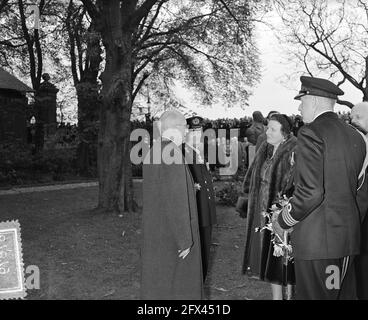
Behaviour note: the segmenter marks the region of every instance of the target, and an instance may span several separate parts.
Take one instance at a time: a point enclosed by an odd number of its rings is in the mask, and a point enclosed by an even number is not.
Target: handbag
[[[236,205],[236,210],[239,214],[241,218],[245,218],[247,217],[248,201],[248,195],[242,195],[244,196],[239,196]]]

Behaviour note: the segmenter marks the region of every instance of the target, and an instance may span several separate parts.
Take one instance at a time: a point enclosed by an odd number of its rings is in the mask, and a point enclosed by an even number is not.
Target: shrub
[[[25,177],[24,171],[32,171],[32,157],[31,150],[29,146],[19,142],[11,142],[4,142],[0,144],[0,182],[3,182],[13,184],[17,184],[21,183]]]
[[[26,180],[30,180],[35,181],[39,180],[42,176],[47,175],[51,176],[54,181],[64,180],[66,175],[75,173],[75,164],[76,150],[75,148],[71,148],[52,150],[45,150],[35,155],[33,155],[30,147],[20,143],[2,143],[0,146],[0,183],[7,184],[22,184]]]
[[[216,198],[218,199],[218,203],[227,206],[231,206],[235,207],[238,199],[242,183],[239,181],[235,182],[226,182],[224,183],[224,187],[219,190],[216,190]]]
[[[75,172],[76,148],[64,148],[66,149],[45,150],[40,153],[33,158],[33,169],[37,171],[50,173],[55,181],[59,181],[60,180],[64,180],[64,176],[67,174],[74,174]]]
[[[0,144],[0,170],[11,170],[16,167],[26,169],[30,168],[32,165],[32,159],[31,148],[27,145],[22,143],[16,142],[5,142]]]

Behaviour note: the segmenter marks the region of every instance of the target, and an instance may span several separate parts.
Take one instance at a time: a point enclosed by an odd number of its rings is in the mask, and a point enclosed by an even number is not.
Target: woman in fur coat
[[[284,195],[291,196],[293,190],[294,164],[294,160],[296,148],[296,138],[292,134],[292,121],[285,115],[279,114],[275,114],[270,119],[267,130],[267,140],[260,147],[251,166],[248,171],[244,179],[243,186],[243,192],[248,195],[247,215],[243,217],[247,218],[246,229],[246,239],[243,266],[242,270],[244,274],[255,276],[261,280],[271,283],[273,298],[275,300],[283,300],[283,287],[288,286],[286,299],[290,300],[295,282],[294,265],[290,261],[285,268],[283,257],[275,257],[273,254],[273,245],[271,242],[271,232],[266,230],[256,234],[255,228],[265,225],[265,219],[261,213],[268,210],[277,199],[279,194]]]

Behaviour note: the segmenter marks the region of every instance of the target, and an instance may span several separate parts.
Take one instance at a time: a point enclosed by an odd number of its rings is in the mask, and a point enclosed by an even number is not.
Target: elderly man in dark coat
[[[143,166],[143,212],[142,221],[143,239],[142,248],[141,299],[147,299],[174,300],[178,299],[182,300],[203,299],[202,265],[195,188],[194,182],[189,169],[185,164],[180,146],[183,143],[186,129],[186,121],[184,116],[176,111],[167,111],[161,116],[159,124],[162,141],[158,141],[153,147]]]
[[[291,239],[295,261],[296,283],[296,294],[298,299],[319,300],[356,299],[354,257],[360,253],[361,226],[360,207],[358,203],[357,192],[359,185],[359,175],[362,170],[366,154],[366,146],[363,138],[357,130],[338,119],[337,115],[333,112],[337,97],[343,93],[338,87],[328,80],[301,76],[302,88],[295,99],[303,101],[299,107],[305,124],[298,134],[298,156],[296,160],[296,187],[289,205],[282,212],[274,223],[274,227],[277,231],[280,226],[285,229],[293,228]]]

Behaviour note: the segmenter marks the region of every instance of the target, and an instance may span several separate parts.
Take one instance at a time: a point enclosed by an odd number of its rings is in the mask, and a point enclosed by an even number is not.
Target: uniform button
[[[205,184],[207,184],[207,181],[205,179]]]

